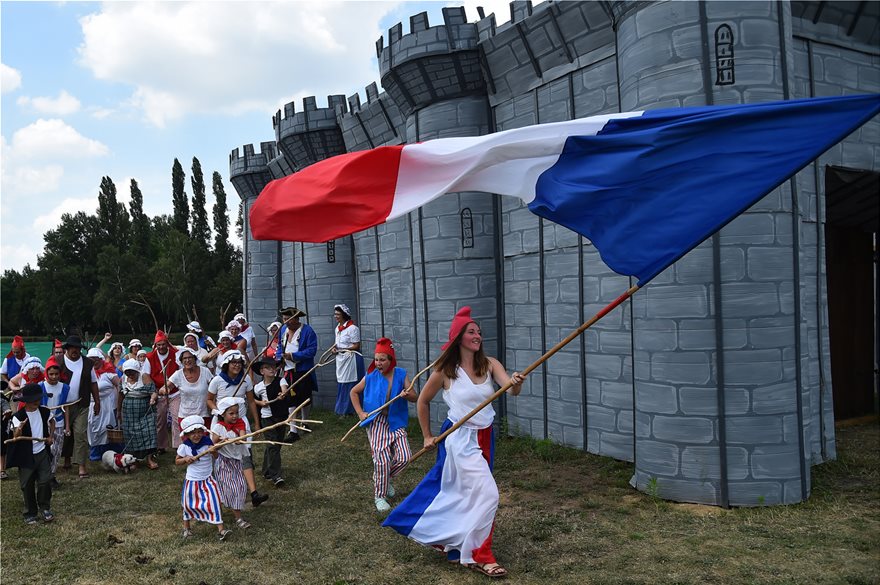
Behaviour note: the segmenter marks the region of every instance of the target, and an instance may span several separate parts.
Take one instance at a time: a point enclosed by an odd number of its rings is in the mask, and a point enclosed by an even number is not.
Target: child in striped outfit
[[[220,447],[214,468],[215,475],[219,488],[220,500],[223,505],[231,509],[235,517],[235,523],[241,529],[248,529],[250,525],[242,516],[241,512],[245,505],[247,488],[242,466],[242,460],[247,454],[247,444],[243,442]],[[219,400],[213,414],[218,416],[211,429],[211,439],[214,444],[246,434],[244,420],[239,417],[239,408],[244,402],[243,398],[230,396]]]
[[[219,540],[224,541],[231,532],[224,527],[221,515],[219,492],[217,483],[212,476],[213,464],[212,457],[207,456],[195,459],[197,455],[211,448],[213,444],[206,434],[207,429],[201,416],[193,415],[184,418],[181,422],[181,436],[185,438],[177,450],[176,465],[187,465],[186,477],[182,491],[183,527],[182,535],[184,539],[192,537],[191,520],[193,519],[216,525]],[[218,453],[214,452],[211,456],[216,457]]]
[[[377,342],[373,362],[368,369],[368,374],[353,387],[350,394],[352,404],[359,418],[368,424],[367,432],[374,465],[374,501],[378,511],[387,512],[391,508],[386,498],[394,497],[395,491],[389,480],[398,474],[409,460],[411,453],[407,438],[408,408],[406,402],[398,400],[374,415],[367,422],[368,413],[378,408],[395,396],[402,394],[407,401],[416,402],[417,394],[410,388],[405,369],[396,367],[396,360],[392,340],[381,337]],[[363,392],[363,407],[360,396]]]

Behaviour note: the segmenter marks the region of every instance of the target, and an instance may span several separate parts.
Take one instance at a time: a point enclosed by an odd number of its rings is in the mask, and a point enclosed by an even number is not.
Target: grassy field
[[[496,474],[501,494],[494,548],[499,559],[511,572],[509,583],[793,583],[880,583],[880,432],[876,423],[838,430],[839,460],[813,468],[814,493],[808,502],[795,506],[724,510],[714,507],[674,504],[656,500],[628,487],[631,465],[532,440],[504,439],[497,445]],[[372,504],[371,465],[365,435],[355,434],[343,445],[338,440],[353,422],[319,410],[311,416],[327,422],[311,435],[284,451],[287,487],[279,490],[264,486],[272,498],[261,507],[244,511],[253,527],[245,532],[236,529],[229,541],[218,543],[214,528],[200,523],[193,539],[181,542],[179,495],[184,470],[173,466],[170,453],[161,459],[162,469],[118,476],[93,468],[91,478],[80,482],[71,475],[59,475],[64,485],[53,494],[54,525],[25,526],[20,518],[21,500],[16,471],[2,485],[2,552],[0,580],[5,584],[52,582],[62,584],[132,583],[263,585],[280,583],[451,584],[487,583],[488,578],[459,566],[448,566],[442,556],[383,528]],[[409,493],[431,463],[426,455],[397,479],[398,492]],[[411,428],[411,445],[421,436]]]

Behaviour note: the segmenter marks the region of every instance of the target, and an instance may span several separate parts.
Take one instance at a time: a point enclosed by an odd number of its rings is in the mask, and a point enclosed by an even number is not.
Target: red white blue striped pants
[[[411,451],[407,439],[406,428],[401,428],[392,432],[389,428],[387,414],[383,412],[376,416],[367,428],[367,432],[371,450],[374,467],[373,477],[375,498],[386,498],[390,479],[397,475],[407,463],[411,456]]]

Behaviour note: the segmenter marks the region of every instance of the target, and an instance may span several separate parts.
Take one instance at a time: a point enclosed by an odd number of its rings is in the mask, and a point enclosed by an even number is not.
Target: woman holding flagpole
[[[498,502],[498,490],[492,474],[494,446],[494,410],[490,403],[438,444],[430,427],[430,402],[440,390],[449,410],[440,432],[448,429],[494,393],[493,383],[503,386],[512,381],[509,393],[516,396],[520,393],[524,376],[516,372],[510,377],[499,361],[484,354],[480,327],[471,317],[469,307],[463,307],[455,316],[450,327],[448,340],[434,370],[419,395],[417,409],[425,447],[438,446],[437,462],[415,489],[382,523],[424,545],[442,549],[450,562],[457,562],[492,578],[507,576],[507,570],[497,562],[491,549],[494,520]]]

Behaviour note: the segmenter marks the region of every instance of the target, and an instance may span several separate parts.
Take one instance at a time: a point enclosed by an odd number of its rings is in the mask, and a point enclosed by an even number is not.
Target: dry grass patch
[[[813,469],[813,497],[797,506],[724,510],[706,506],[668,503],[634,491],[628,484],[632,465],[529,439],[501,439],[496,450],[496,475],[501,496],[494,547],[499,560],[511,570],[510,583],[580,584],[589,583],[877,583],[880,579],[880,461],[877,425],[867,425],[838,431],[839,460]],[[58,519],[53,525],[24,526],[20,518],[21,497],[15,478],[1,484],[2,583],[128,584],[149,583],[187,585],[294,583],[337,584],[454,584],[487,583],[488,579],[464,568],[447,564],[441,556],[381,527],[372,502],[371,465],[366,438],[360,433],[341,445],[339,439],[354,421],[318,411],[314,416],[327,421],[311,435],[284,450],[285,489],[260,484],[272,497],[264,506],[244,510],[253,527],[245,532],[235,529],[230,541],[218,543],[214,527],[195,525],[196,538],[181,542],[179,497],[183,473],[164,455],[160,471],[119,476],[93,469],[91,479],[82,482],[62,475],[63,486],[52,499]],[[395,482],[399,492],[408,494],[432,463],[425,456]],[[414,426],[410,435],[413,445],[419,435]]]

